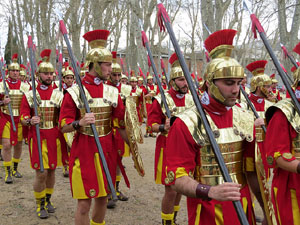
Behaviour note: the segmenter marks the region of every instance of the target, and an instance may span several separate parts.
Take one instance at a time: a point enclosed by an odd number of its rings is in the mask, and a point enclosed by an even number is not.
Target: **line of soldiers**
[[[245,213],[250,225],[256,223],[252,201],[251,190],[264,212],[263,224],[300,224],[299,199],[299,175],[300,171],[299,154],[299,117],[289,99],[281,100],[279,95],[272,88],[272,79],[264,73],[267,60],[254,61],[245,67],[253,74],[248,97],[240,95],[240,86],[245,78],[244,68],[231,56],[236,30],[221,30],[210,35],[205,41],[205,46],[209,53],[211,60],[206,67],[199,97],[233,182],[225,183],[203,126],[201,117],[196,109],[176,53],[170,57],[170,87],[168,91],[164,81],[164,97],[153,83],[153,76],[147,75],[147,85],[143,87],[143,78],[132,75],[127,86],[127,76],[122,75],[122,69],[116,61],[116,52],[111,53],[106,47],[109,30],[95,30],[87,33],[82,37],[89,42],[90,49],[82,68],[88,68],[81,80],[91,113],[86,113],[80,94],[79,86],[74,81],[74,72],[68,64],[64,65],[63,75],[64,81],[62,92],[54,82],[55,69],[49,61],[51,50],[46,49],[41,52],[42,59],[37,68],[36,94],[39,114],[35,116],[33,108],[33,92],[29,84],[20,81],[20,66],[16,61],[16,55],[8,68],[8,77],[5,82],[10,91],[8,96],[2,95],[0,127],[3,148],[2,153],[6,175],[5,183],[13,183],[13,177],[22,177],[17,167],[21,157],[23,135],[22,131],[26,127],[31,166],[36,172],[33,188],[37,204],[37,215],[41,218],[46,218],[56,210],[51,201],[55,182],[55,170],[57,166],[69,167],[69,175],[72,195],[77,201],[75,216],[75,224],[104,225],[105,221],[106,208],[113,208],[117,205],[112,199],[111,193],[90,124],[94,124],[99,136],[110,175],[116,188],[118,199],[122,201],[129,200],[119,189],[122,175],[127,186],[130,186],[121,157],[129,157],[132,145],[124,117],[132,110],[127,104],[131,98],[135,103],[133,111],[137,114],[136,129],[140,128],[146,114],[146,136],[159,133],[156,140],[154,168],[155,182],[166,186],[161,208],[162,225],[178,224],[176,220],[180,206],[181,194],[187,196],[188,216],[189,224],[238,224],[239,220],[231,201],[241,201]],[[44,172],[40,172],[36,128],[36,124],[40,124],[40,131]],[[299,69],[294,70],[294,88],[296,96],[300,100]],[[12,104],[14,120],[18,131],[13,131],[7,105]],[[260,117],[256,119],[245,101],[246,97],[250,99]],[[271,171],[272,167],[274,175],[270,194],[267,184]],[[171,119],[166,116],[166,107],[162,102],[166,102],[171,112]],[[266,135],[260,126],[268,125]],[[90,220],[89,214],[93,198],[94,202]],[[4,90],[3,81],[0,86],[1,94]],[[14,153],[12,158],[11,149],[14,145]],[[278,135],[279,127],[282,132]]]

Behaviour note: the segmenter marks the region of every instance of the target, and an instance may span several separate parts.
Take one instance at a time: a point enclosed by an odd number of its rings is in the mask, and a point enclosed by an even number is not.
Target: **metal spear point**
[[[250,9],[250,2],[247,0],[243,0],[243,5],[244,9],[248,11],[251,15],[252,13],[252,11]]]
[[[213,33],[209,30],[209,29],[205,23],[203,23],[204,26],[206,30],[209,34],[209,35]]]

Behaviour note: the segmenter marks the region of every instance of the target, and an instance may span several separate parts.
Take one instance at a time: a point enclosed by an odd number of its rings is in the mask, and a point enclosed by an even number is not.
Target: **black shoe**
[[[116,203],[112,198],[111,194],[109,194],[108,197],[107,207],[108,209],[112,209],[116,207]]]
[[[6,184],[10,184],[13,183],[13,180],[11,175],[9,173],[9,175],[5,177],[5,182]]]
[[[46,209],[48,213],[55,213],[56,208],[53,206],[51,202],[47,202],[45,208]]]
[[[128,201],[128,197],[123,194],[122,192],[118,191],[117,190],[117,194],[118,200],[123,201]]]
[[[17,178],[22,178],[21,172],[20,174],[17,170],[13,170],[13,176]]]
[[[45,208],[41,208],[41,209],[37,211],[37,214],[40,219],[46,219],[50,216],[49,215],[46,209]]]

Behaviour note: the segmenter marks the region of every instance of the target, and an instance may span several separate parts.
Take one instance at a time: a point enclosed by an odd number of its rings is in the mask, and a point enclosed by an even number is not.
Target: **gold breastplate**
[[[29,85],[25,83],[21,83],[20,88],[21,89],[10,89],[9,92],[9,98],[11,99],[10,103],[12,108],[12,112],[13,116],[19,116],[20,114],[20,107],[21,103],[24,93],[28,92],[30,88],[30,86]],[[3,113],[10,115],[8,107],[8,105],[4,105],[3,108]],[[8,84],[7,87],[8,88],[9,88]],[[3,87],[3,84],[2,85]]]
[[[57,126],[58,125],[59,113],[59,109],[61,105],[63,97],[63,93],[57,89],[54,89],[52,93],[50,99],[51,100],[42,100],[40,96],[38,91],[36,92],[36,96],[38,107],[38,115],[40,115],[40,129],[51,129]],[[33,92],[31,91],[25,95],[29,104],[32,109],[33,107]]]
[[[220,138],[216,139],[218,144],[226,166],[231,177],[233,181],[243,185],[247,182],[246,181],[245,176],[243,172],[243,149],[242,147],[243,143],[243,139],[238,135],[234,134],[233,128],[226,128],[224,129],[219,129],[220,133]],[[194,175],[195,180],[201,183],[211,185],[217,185],[225,182],[224,181],[214,154],[212,149],[210,145],[206,145],[200,149]]]
[[[103,98],[92,98],[86,88],[84,89],[89,106],[91,110],[95,116],[95,126],[99,137],[106,136],[111,132],[112,128],[112,122],[111,120],[113,107],[117,107],[118,99],[118,89],[112,86],[107,85],[103,85]],[[71,94],[73,100],[79,109],[80,111],[80,117],[83,118],[86,112],[84,107],[79,96],[79,90],[77,85],[66,90]],[[79,132],[89,136],[94,136],[90,125],[79,128]]]
[[[249,111],[234,106],[232,107],[233,113],[233,127],[218,129],[208,114],[207,117],[220,149],[223,158],[233,182],[237,182],[243,185],[247,182],[246,181],[243,171],[243,150],[242,146],[244,140],[251,142],[253,139],[253,117]],[[208,142],[206,133],[200,118],[194,106],[193,108],[187,110],[183,113],[177,116],[186,124],[193,138],[198,145],[202,146],[199,151],[197,157],[197,164],[194,173],[194,179],[204,184],[215,185],[223,183],[224,181],[218,165],[216,161],[215,156],[209,142]]]

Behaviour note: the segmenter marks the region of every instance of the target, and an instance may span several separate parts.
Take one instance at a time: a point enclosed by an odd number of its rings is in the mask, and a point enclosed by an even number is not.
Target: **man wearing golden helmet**
[[[244,69],[235,59],[231,58],[231,52],[234,48],[232,44],[236,31],[234,30],[220,30],[210,35],[205,41],[205,47],[209,52],[212,60],[207,64],[204,75],[204,83],[203,88],[205,91],[201,99],[201,103],[206,113],[211,129],[212,129],[230,175],[234,182],[225,184],[211,146],[207,139],[201,119],[195,107],[189,109],[171,119],[171,127],[169,131],[166,146],[166,159],[167,175],[164,182],[177,192],[187,196],[188,215],[189,225],[202,224],[223,224],[228,225],[235,224],[239,224],[239,220],[234,208],[232,201],[241,201],[250,225],[254,223],[254,217],[250,192],[245,174],[244,159],[247,154],[247,144],[253,140],[254,128],[254,119],[252,114],[236,105],[236,101],[239,94],[239,86],[244,76]]]
[[[103,151],[113,183],[115,183],[116,176],[117,158],[118,154],[114,147],[112,127],[118,128],[122,137],[126,139],[124,127],[124,106],[117,88],[111,86],[104,83],[109,77],[112,71],[112,55],[110,51],[105,48],[108,36],[110,32],[107,30],[95,30],[86,33],[83,37],[87,40],[91,48],[87,54],[85,63],[90,69],[83,78],[82,83],[89,106],[92,112],[87,114],[82,103],[77,85],[67,89],[62,105],[60,117],[60,123],[62,132],[71,132],[77,130],[72,144],[69,164],[70,182],[73,198],[77,199],[77,208],[75,214],[75,225],[84,224],[101,225],[106,224],[104,220],[107,204],[107,196],[110,192],[108,184],[103,168],[90,124],[94,124],[99,136],[99,140],[102,146]],[[92,204],[92,198],[94,202],[91,221],[89,218],[89,212]]]

